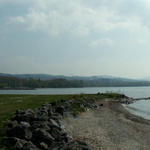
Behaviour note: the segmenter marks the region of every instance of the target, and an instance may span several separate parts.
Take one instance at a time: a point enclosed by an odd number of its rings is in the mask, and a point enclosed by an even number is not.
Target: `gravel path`
[[[103,101],[104,106],[99,109],[100,110],[89,111],[82,113],[79,117],[75,118],[71,117],[67,118],[63,121],[66,131],[75,139],[79,139],[83,141],[85,141],[92,146],[94,150],[150,150],[150,121],[135,116],[129,113],[125,110],[123,106],[115,102]]]

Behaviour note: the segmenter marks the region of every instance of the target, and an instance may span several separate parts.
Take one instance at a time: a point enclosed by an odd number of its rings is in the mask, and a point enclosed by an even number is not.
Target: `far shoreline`
[[[27,87],[18,87],[14,88],[12,87],[8,88],[10,87],[6,88],[8,87],[4,88],[0,88],[0,90],[30,90],[45,89],[67,89],[76,88],[74,89],[83,88],[120,88],[118,87],[122,88],[121,87],[125,88],[125,87],[129,88],[132,87],[130,88],[137,87],[150,87],[150,85],[139,85],[135,86],[92,86],[78,87],[37,87],[33,88]]]

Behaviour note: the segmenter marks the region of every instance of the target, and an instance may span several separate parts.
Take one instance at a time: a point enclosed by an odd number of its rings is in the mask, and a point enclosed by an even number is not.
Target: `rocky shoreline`
[[[83,149],[92,150],[92,148],[87,144],[81,141],[75,140],[75,141],[69,136],[67,134],[64,130],[62,125],[61,125],[60,121],[64,116],[68,114],[72,114],[75,115],[72,111],[72,105],[77,105],[76,100],[61,100],[58,105],[56,102],[54,102],[43,105],[39,108],[34,110],[29,109],[27,110],[17,110],[13,117],[12,117],[10,122],[8,122],[6,126],[7,130],[7,135],[5,139],[6,144],[9,144],[10,147],[12,147],[17,150],[58,150],[77,149]],[[85,110],[85,111],[89,109],[97,109],[99,106],[95,104],[91,104],[94,102],[88,102],[87,100],[87,102],[79,104],[81,108]]]
[[[61,123],[62,118],[64,118],[69,115],[74,116],[78,115],[80,112],[84,112],[88,110],[96,110],[102,108],[104,104],[102,103],[97,103],[98,100],[96,100],[92,99],[92,100],[85,97],[84,100],[70,99],[72,100],[62,100],[58,102],[54,102],[47,104],[42,105],[40,108],[34,110],[30,109],[24,110],[17,110],[15,114],[12,116],[11,121],[10,121],[6,124],[7,134],[5,138],[4,139],[5,145],[6,145],[13,149],[18,150],[79,150],[93,150],[93,148],[88,144],[84,141],[81,141],[73,139],[70,135],[68,135]],[[134,100],[123,95],[118,99],[109,99],[109,101],[114,101],[118,103],[123,103],[128,104],[130,103]]]

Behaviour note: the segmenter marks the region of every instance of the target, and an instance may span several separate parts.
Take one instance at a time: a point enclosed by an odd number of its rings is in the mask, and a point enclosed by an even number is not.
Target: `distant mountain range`
[[[17,86],[24,87],[48,87],[102,87],[127,86],[150,86],[150,81],[146,81],[145,79],[132,79],[117,77],[109,76],[105,75],[97,76],[71,76],[57,75],[39,74],[8,74],[0,73],[0,82],[1,86],[10,87],[14,86],[15,87],[19,87]]]
[[[139,80],[150,81],[150,77],[144,77],[146,78],[142,78]]]
[[[45,80],[59,79],[62,78],[68,80],[83,80],[83,81],[88,80],[92,80],[107,79],[111,79],[121,81],[132,81],[130,82],[140,81],[137,79],[133,79],[118,77],[110,76],[106,75],[94,76],[71,76],[57,75],[41,74],[10,74],[0,73],[0,76],[15,77],[23,79],[27,79],[31,78],[34,79],[38,80],[36,79]],[[144,81],[144,79],[141,79],[141,81]],[[150,81],[150,78],[149,79]]]

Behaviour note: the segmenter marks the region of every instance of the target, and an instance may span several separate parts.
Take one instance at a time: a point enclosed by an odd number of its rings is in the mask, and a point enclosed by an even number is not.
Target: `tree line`
[[[80,87],[113,87],[130,86],[150,86],[150,82],[146,81],[127,81],[111,79],[104,78],[95,80],[69,80],[61,78],[59,79],[44,80],[29,78],[22,79],[20,78],[14,77],[0,76],[0,86],[1,90],[3,88],[63,88]]]
[[[21,87],[36,88],[55,88],[60,87],[58,88],[77,87],[83,87],[83,81],[79,80],[73,80],[69,81],[65,79],[60,79],[46,80],[46,81],[38,79],[38,80],[32,78],[26,79],[22,79],[14,77],[6,77],[0,76],[0,88],[17,88]]]

